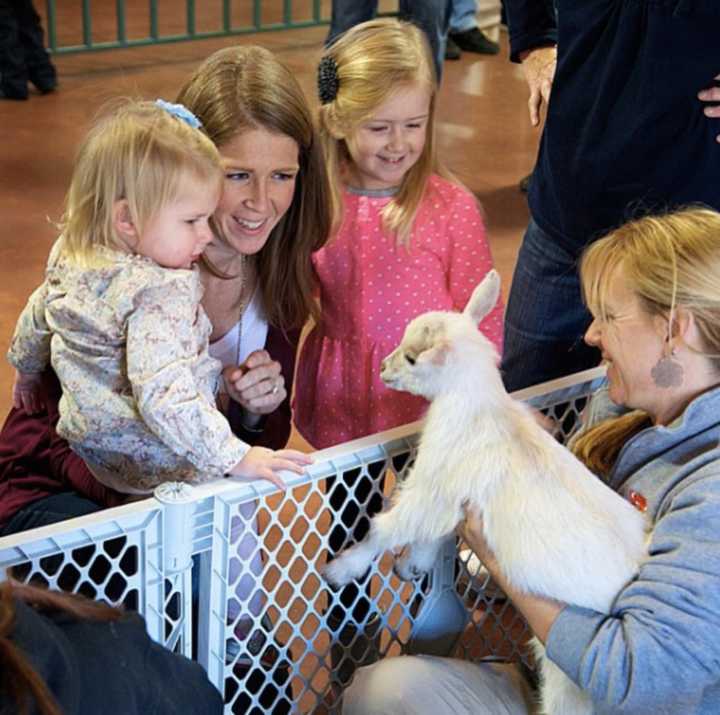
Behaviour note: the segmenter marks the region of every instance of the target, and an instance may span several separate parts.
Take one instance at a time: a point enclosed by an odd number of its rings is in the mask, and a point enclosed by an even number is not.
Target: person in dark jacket
[[[720,68],[720,4],[715,0],[559,0],[556,14],[550,0],[505,0],[510,33],[511,59],[522,64],[529,86],[531,124],[538,125],[541,105],[548,102],[546,120],[529,194],[531,219],[518,256],[506,312],[502,368],[507,389],[513,390],[594,366],[599,360],[598,352],[581,341],[590,318],[581,301],[577,271],[577,259],[586,245],[629,219],[691,203],[720,208],[720,147],[715,139],[720,135],[720,91],[715,86]]]
[[[151,640],[140,617],[78,596],[63,594],[6,580],[0,588],[0,713],[30,712],[45,715],[143,715],[151,713],[155,715],[219,715],[224,711],[221,695],[211,684],[201,666],[179,654],[167,650]]]

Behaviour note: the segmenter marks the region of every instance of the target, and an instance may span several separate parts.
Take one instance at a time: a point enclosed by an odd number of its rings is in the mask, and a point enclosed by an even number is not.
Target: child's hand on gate
[[[16,371],[13,387],[13,404],[15,408],[24,410],[27,414],[31,415],[36,414],[42,410],[45,405],[45,401],[42,388],[42,373]]]
[[[312,463],[312,457],[296,450],[288,449],[274,451],[264,447],[254,446],[246,453],[245,457],[230,470],[229,475],[241,478],[248,481],[263,479],[271,482],[281,489],[286,491],[286,485],[278,473],[285,470],[301,474],[305,473],[304,467]]]

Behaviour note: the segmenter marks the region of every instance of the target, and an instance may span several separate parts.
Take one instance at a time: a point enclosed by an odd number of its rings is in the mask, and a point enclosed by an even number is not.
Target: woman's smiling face
[[[254,255],[263,248],[271,232],[288,210],[293,200],[299,166],[299,149],[295,140],[284,134],[270,132],[262,128],[254,128],[242,132],[226,143],[219,146],[224,174],[222,195],[213,219],[230,247],[242,255]]]
[[[667,335],[667,323],[661,316],[650,314],[636,294],[629,287],[621,265],[615,271],[609,281],[605,298],[605,316],[595,315],[592,323],[585,334],[585,342],[599,348],[606,364],[610,398],[617,404],[636,409],[643,409],[653,416],[661,410],[663,399],[668,396],[654,384],[651,373],[652,369],[664,355],[665,339]]]

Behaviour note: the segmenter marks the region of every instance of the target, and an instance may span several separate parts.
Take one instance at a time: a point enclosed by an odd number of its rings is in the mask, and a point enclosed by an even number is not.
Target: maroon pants
[[[72,451],[66,441],[57,434],[58,404],[61,393],[59,382],[52,371],[48,370],[44,378],[44,387],[46,406],[42,414],[30,415],[16,408],[11,409],[0,433],[0,527],[21,509],[40,499],[65,492],[74,492],[106,508],[124,503],[126,496],[104,486],[95,479],[81,458]]]

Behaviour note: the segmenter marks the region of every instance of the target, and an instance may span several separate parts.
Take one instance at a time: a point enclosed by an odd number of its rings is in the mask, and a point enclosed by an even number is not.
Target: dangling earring
[[[684,369],[681,363],[675,358],[676,350],[673,346],[669,353],[660,358],[651,371],[651,375],[654,385],[661,388],[665,388],[678,387],[682,385],[684,378]]]

